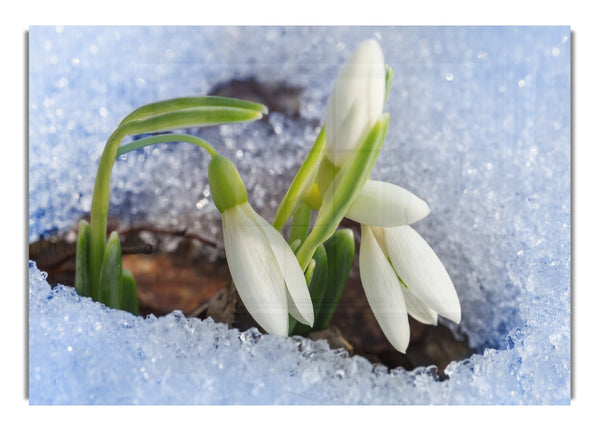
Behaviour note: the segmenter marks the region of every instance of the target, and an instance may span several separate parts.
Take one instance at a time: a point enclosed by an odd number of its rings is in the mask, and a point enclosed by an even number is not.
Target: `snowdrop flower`
[[[429,215],[429,205],[407,190],[393,184],[376,181],[367,181],[345,216],[360,223],[362,236],[359,260],[360,276],[368,302],[379,324],[387,338],[396,349],[405,353],[410,339],[408,315],[425,324],[437,324],[438,314],[459,324],[461,314],[460,305],[453,284],[442,263],[435,253],[422,237],[408,225]]]
[[[458,324],[461,318],[460,304],[453,284],[441,261],[433,250],[421,236],[408,225],[386,228],[361,225],[362,235],[359,262],[361,280],[370,306],[379,324],[390,343],[398,350],[405,353],[409,343],[410,335],[408,315],[425,324],[437,325],[438,314]]]
[[[430,209],[425,202],[410,192],[396,185],[379,181],[367,180],[350,205],[345,216],[360,223],[362,234],[359,262],[361,279],[368,302],[383,332],[394,347],[401,352],[406,352],[410,337],[408,315],[423,323],[437,324],[438,314],[458,323],[461,315],[460,305],[452,282],[439,258],[422,237],[408,225],[428,216]],[[381,117],[386,94],[386,75],[382,52],[377,42],[369,40],[362,43],[341,71],[328,102],[326,116],[326,144],[325,155],[317,181],[326,186],[330,179],[356,151],[357,147]]]
[[[288,336],[288,313],[301,323],[312,326],[314,322],[314,314],[311,299],[303,273],[294,254],[282,235],[257,213],[248,203],[246,189],[233,163],[223,156],[214,155],[209,165],[209,182],[214,202],[222,216],[225,251],[231,275],[237,290],[244,304],[257,323],[269,333]]]
[[[367,40],[361,43],[342,69],[337,78],[327,104],[326,113],[326,138],[327,144],[324,156],[335,166],[341,166],[354,149],[361,139],[373,126],[382,114],[385,99],[386,87],[386,74],[383,54],[379,45],[375,40]]]

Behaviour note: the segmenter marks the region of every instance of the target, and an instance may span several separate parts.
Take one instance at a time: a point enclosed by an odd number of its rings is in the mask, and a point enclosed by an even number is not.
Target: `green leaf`
[[[85,220],[80,220],[78,227],[78,232],[76,246],[76,258],[75,281],[75,288],[80,295],[83,296],[90,297],[91,293],[89,259],[90,229],[89,223]]]
[[[99,284],[99,294],[98,301],[110,307],[119,309],[121,308],[122,288],[122,267],[121,250],[118,232],[113,231],[110,236],[105,248],[105,251],[100,271]]]
[[[300,239],[296,239],[290,242],[289,241],[290,247],[294,253],[297,251],[301,244],[302,240]]]
[[[142,148],[160,143],[179,142],[188,142],[199,146],[206,150],[212,156],[219,154],[212,145],[200,138],[194,136],[183,134],[175,134],[167,133],[165,134],[161,134],[136,140],[119,147],[116,156],[117,157],[132,151]]]
[[[266,115],[269,111],[264,105],[243,100],[216,96],[205,96],[201,97],[188,97],[176,98],[152,103],[139,107],[133,111],[123,119],[120,125],[133,121],[141,120],[167,113],[186,109],[207,107],[212,108],[220,107],[241,109],[258,112]]]
[[[320,132],[311,150],[296,175],[285,195],[278,209],[272,224],[279,232],[298,207],[300,199],[309,193],[314,182],[318,166],[324,154],[326,145],[325,132],[325,127],[323,127]]]
[[[316,250],[313,258],[315,265],[311,275],[310,274],[309,291],[315,314],[315,319],[317,319],[326,288],[328,288],[328,257],[324,247],[320,245]],[[309,326],[297,322],[294,327],[290,326],[290,333],[294,335],[300,335],[304,336],[314,329]]]
[[[308,235],[312,214],[312,209],[305,204],[301,203],[295,213],[292,219],[291,227],[290,232],[288,243],[292,244],[295,241],[299,239],[300,243],[304,241]]]
[[[135,279],[133,275],[129,270],[123,269],[122,274],[122,288],[121,309],[129,312],[135,315],[139,315],[139,311],[137,291],[137,285]]]
[[[327,284],[318,313],[315,310],[315,322],[313,326],[313,330],[321,330],[327,328],[335,311],[337,308],[347,282],[352,266],[355,251],[354,236],[350,229],[342,229],[338,231],[322,245],[327,253],[328,271]]]
[[[229,123],[244,122],[253,121],[262,118],[262,112],[232,107],[218,107],[198,107],[171,112],[163,113],[147,118],[134,121],[129,121],[120,125],[114,133],[119,132],[125,135],[134,135],[144,133],[153,133],[185,128],[218,125]]]
[[[323,202],[315,221],[313,229],[298,251],[297,257],[301,266],[304,270],[318,246],[332,236],[367,179],[374,165],[386,135],[389,122],[389,115],[384,113],[358,147],[342,166],[331,182],[323,197]]]

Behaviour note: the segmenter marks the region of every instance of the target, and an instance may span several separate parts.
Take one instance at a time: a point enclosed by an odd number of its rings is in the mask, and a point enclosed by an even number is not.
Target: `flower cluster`
[[[367,179],[385,135],[383,110],[388,86],[388,77],[381,48],[375,40],[367,40],[361,44],[340,72],[327,104],[324,142],[318,140],[285,197],[274,223],[280,229],[291,214],[299,212],[299,207],[305,204],[319,211],[313,231],[304,240],[295,255],[279,232],[258,215],[248,204],[245,191],[238,200],[220,208],[222,214],[226,253],[233,279],[247,308],[261,326],[271,333],[286,334],[288,330],[288,313],[301,323],[311,326],[314,321],[314,290],[309,291],[303,275],[317,247],[330,237],[344,216],[361,224],[361,241],[359,262],[361,279],[368,302],[384,334],[397,350],[406,352],[410,336],[408,315],[425,324],[437,324],[438,314],[458,323],[461,315],[460,305],[452,282],[439,258],[423,238],[410,225],[430,214],[429,206],[414,194],[397,185]],[[211,187],[214,196],[228,194],[213,185],[218,179],[232,177],[221,174],[211,176]]]
[[[422,237],[409,226],[427,216],[431,210],[424,201],[398,185],[369,179],[389,127],[389,114],[382,112],[391,85],[392,71],[385,65],[382,50],[375,40],[367,40],[359,46],[340,72],[327,103],[325,124],[285,195],[271,225],[249,205],[245,186],[234,164],[204,140],[187,134],[161,134],[166,130],[258,120],[268,111],[265,106],[251,102],[213,96],[171,99],[142,106],[125,117],[109,138],[101,157],[93,196],[90,223],[82,221],[79,227],[76,256],[76,288],[80,293],[114,307],[137,313],[137,288],[132,274],[122,268],[120,243],[116,231],[106,240],[111,169],[119,155],[162,142],[187,142],[199,146],[210,154],[208,177],[213,200],[222,217],[225,251],[232,279],[246,308],[264,330],[277,335],[304,334],[311,329],[326,329],[339,301],[354,259],[354,239],[351,230],[337,230],[344,216],[361,224],[360,274],[366,297],[383,332],[396,349],[405,353],[410,339],[408,315],[425,324],[436,324],[438,315],[459,323],[461,315],[460,305],[452,282],[439,258]],[[122,138],[143,134],[148,135],[121,146]],[[291,217],[290,232],[287,241],[280,232]]]
[[[361,224],[361,242],[359,263],[361,279],[368,302],[383,332],[394,347],[402,352],[406,352],[410,337],[408,315],[423,323],[436,325],[438,314],[458,323],[461,317],[460,305],[452,282],[439,258],[427,243],[409,224],[416,222],[428,215],[430,210],[426,203],[410,192],[395,184],[367,180],[345,216]],[[340,74],[328,104],[326,121],[327,149],[325,155],[333,164],[342,164],[382,113],[385,88],[385,66],[381,50],[377,42],[370,40],[361,44]]]

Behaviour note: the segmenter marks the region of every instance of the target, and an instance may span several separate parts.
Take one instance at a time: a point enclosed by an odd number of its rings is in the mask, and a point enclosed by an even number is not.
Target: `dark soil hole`
[[[183,231],[170,231],[149,226],[119,231],[122,242],[124,267],[132,271],[138,284],[138,295],[141,316],[152,314],[159,316],[178,310],[191,317],[211,317],[216,321],[226,323],[241,330],[257,325],[245,309],[231,283],[226,261],[222,258],[207,258],[215,255],[214,244],[196,235],[191,235]],[[474,353],[465,340],[457,340],[446,326],[427,326],[411,319],[411,343],[406,354],[398,353],[384,337],[366,301],[359,278],[357,268],[353,268],[349,281],[329,329],[309,334],[310,339],[322,338],[327,340],[331,348],[345,348],[351,354],[359,354],[374,363],[382,363],[391,369],[400,366],[408,370],[423,366],[436,365],[441,380],[447,377],[443,371],[449,362],[469,357]],[[75,230],[62,235],[38,241],[29,245],[29,258],[36,261],[39,269],[48,273],[48,282],[52,285],[60,284],[74,286],[74,270]],[[173,241],[178,239],[178,246],[174,251],[166,253],[162,246],[163,240]],[[155,247],[150,247],[140,237],[151,238]],[[355,228],[351,223],[345,226]]]
[[[299,97],[302,91],[300,87],[293,86],[288,84],[284,81],[259,81],[252,77],[241,79],[235,79],[218,84],[210,90],[208,94],[218,96],[237,98],[263,104],[268,107],[270,112],[274,111],[282,113],[289,117],[296,118],[300,117],[300,101]]]

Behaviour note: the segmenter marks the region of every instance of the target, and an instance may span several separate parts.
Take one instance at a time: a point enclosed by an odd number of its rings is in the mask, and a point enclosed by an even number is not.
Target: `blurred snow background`
[[[203,130],[201,135],[235,161],[249,189],[251,203],[268,219],[272,217],[281,196],[315,138],[323,118],[327,97],[341,64],[361,40],[371,37],[380,41],[387,61],[394,70],[394,83],[386,108],[392,116],[388,138],[371,177],[401,184],[427,201],[433,213],[415,227],[437,251],[454,281],[463,309],[463,322],[450,328],[481,353],[446,368],[449,379],[438,383],[431,372],[375,369],[360,358],[346,358],[319,343],[228,331],[222,325],[186,319],[177,314],[155,319],[134,318],[78,298],[66,287],[51,292],[33,263],[30,267],[30,403],[132,403],[247,403],[288,404],[399,403],[506,404],[569,403],[570,353],[570,35],[568,27],[427,28],[395,27],[32,27],[29,42],[29,241],[68,229],[89,211],[97,162],[106,138],[124,115],[141,104],[172,97],[204,94],[228,80],[249,78],[303,88],[298,119],[273,111],[265,122]],[[125,223],[145,222],[187,228],[219,240],[221,222],[207,192],[206,156],[193,146],[177,143],[131,153],[117,162],[113,174],[111,212]]]

